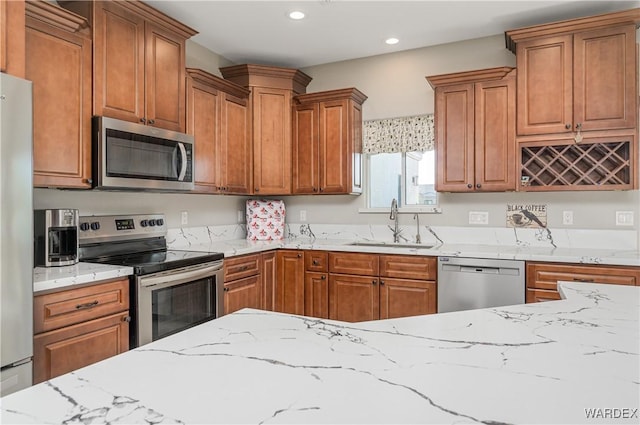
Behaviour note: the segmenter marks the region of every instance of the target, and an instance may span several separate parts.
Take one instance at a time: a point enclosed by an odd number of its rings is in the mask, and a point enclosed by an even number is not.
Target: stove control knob
[[[98,222],[92,222],[90,225],[91,230],[93,230],[95,231],[100,229],[100,223]]]
[[[148,225],[148,220],[144,219],[146,220],[141,220],[140,225],[143,227],[147,227]]]
[[[156,225],[156,220],[154,219],[150,219],[148,224],[150,225],[148,226],[152,226],[152,227]]]
[[[162,219],[156,219],[156,225],[158,226],[162,226],[164,224],[164,220]]]
[[[81,231],[88,231],[90,228],[90,224],[88,222],[84,222],[79,224],[81,225],[79,226]]]

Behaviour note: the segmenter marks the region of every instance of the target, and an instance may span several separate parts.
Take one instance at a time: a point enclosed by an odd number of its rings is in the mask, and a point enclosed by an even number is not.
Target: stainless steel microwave
[[[93,117],[93,187],[100,189],[123,189],[159,191],[187,191],[194,189],[194,145],[192,136],[182,133],[105,117]]]

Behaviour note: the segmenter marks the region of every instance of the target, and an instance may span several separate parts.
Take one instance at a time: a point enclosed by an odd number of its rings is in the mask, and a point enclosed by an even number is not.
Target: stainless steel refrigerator
[[[32,178],[33,168],[32,83],[0,72],[0,262],[1,303],[0,332],[1,359],[0,379],[1,383],[0,395],[6,395],[32,385],[33,327],[33,219]]]

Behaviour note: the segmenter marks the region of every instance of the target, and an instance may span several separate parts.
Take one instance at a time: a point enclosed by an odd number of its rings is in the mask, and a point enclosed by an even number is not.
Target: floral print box
[[[247,235],[247,239],[256,241],[261,240],[280,240],[284,238],[285,215],[285,206],[283,200],[247,200],[246,205]]]

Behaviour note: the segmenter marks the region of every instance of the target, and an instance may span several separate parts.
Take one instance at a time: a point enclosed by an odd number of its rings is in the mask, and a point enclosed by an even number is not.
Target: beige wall
[[[433,93],[424,76],[498,66],[514,66],[515,58],[504,46],[503,35],[497,36],[312,67],[302,70],[314,78],[308,88],[309,92],[355,86],[369,96],[363,107],[364,119],[405,116],[433,112]],[[424,216],[422,222],[426,224],[468,226],[468,211],[488,211],[490,226],[505,226],[505,204],[510,203],[532,202],[548,204],[549,226],[562,227],[562,210],[574,211],[574,228],[615,229],[615,211],[626,210],[634,211],[636,231],[640,220],[640,197],[638,191],[618,192],[447,194],[441,194],[442,214]],[[98,214],[152,212],[165,212],[169,227],[180,227],[180,211],[189,211],[189,226],[237,223],[237,210],[243,210],[245,197],[224,196],[110,192],[64,191],[39,189],[34,192],[34,208],[51,208],[66,207],[79,208],[82,214]],[[288,222],[299,222],[299,210],[306,210],[308,222],[315,223],[385,224],[389,222],[387,214],[360,214],[357,209],[365,207],[365,196],[293,196],[284,198],[287,206]],[[231,62],[190,41],[187,47],[187,64],[191,67],[198,67],[218,75],[217,67],[230,65]],[[401,216],[401,223],[412,224],[412,215]]]

